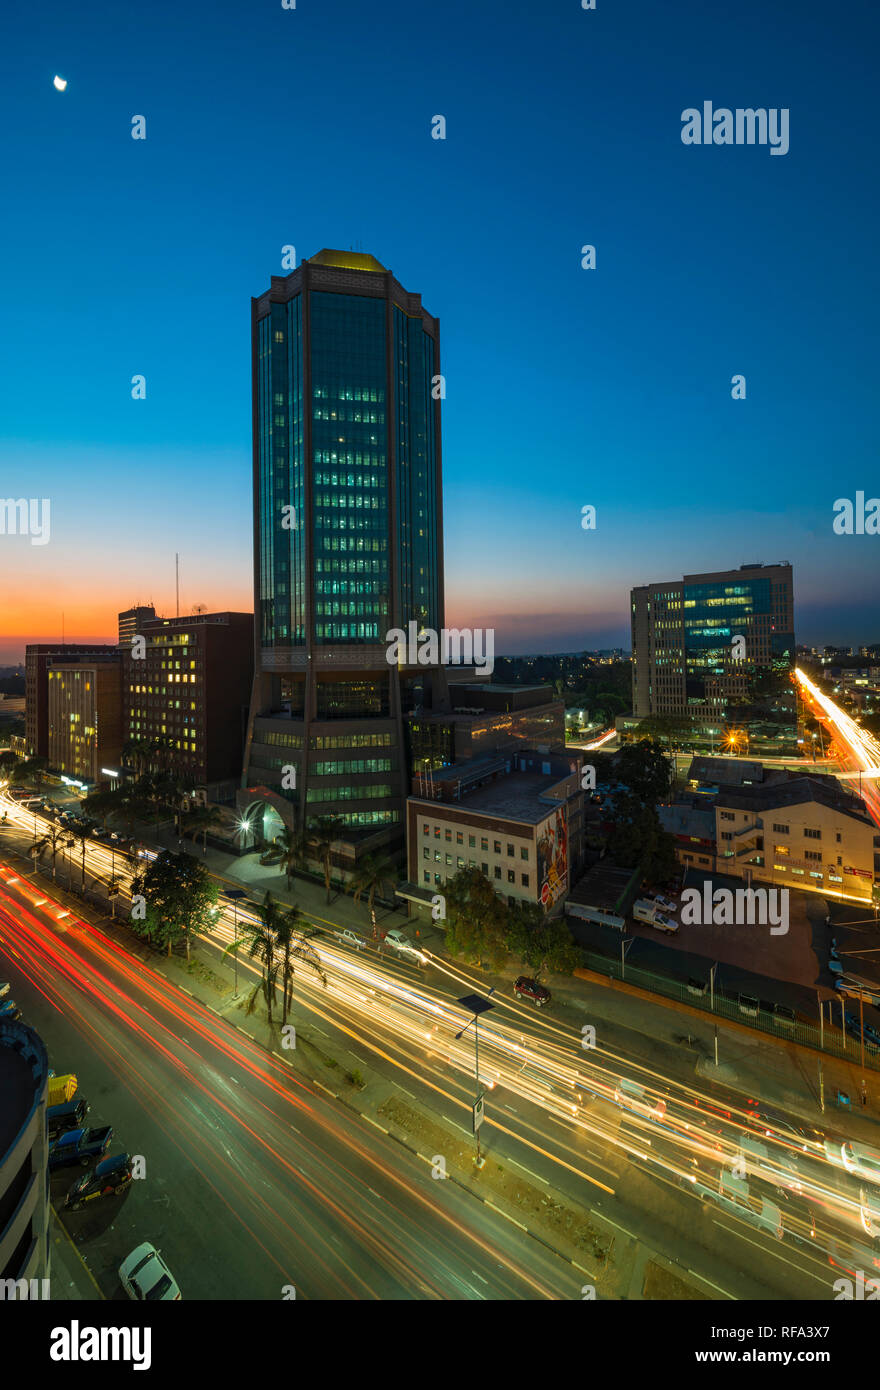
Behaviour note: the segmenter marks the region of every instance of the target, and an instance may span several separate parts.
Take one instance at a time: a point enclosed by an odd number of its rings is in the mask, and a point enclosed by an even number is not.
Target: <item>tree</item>
[[[518,904],[508,910],[509,919],[508,938],[512,952],[520,959],[533,978],[537,980],[548,969],[556,973],[570,975],[580,962],[581,955],[564,920],[560,918],[547,918],[538,904],[529,902]]]
[[[616,755],[616,772],[619,779],[635,796],[652,805],[668,797],[671,774],[671,764],[658,745],[650,739],[641,739],[636,743],[625,744]]]
[[[293,869],[306,858],[308,847],[308,836],[284,826],[273,843],[261,858],[261,862],[267,864],[277,863],[286,876],[288,891],[290,888]]]
[[[68,833],[52,823],[48,828],[42,838],[35,842],[30,851],[35,860],[40,859],[47,848],[51,852],[52,862],[52,873],[53,881],[56,877],[56,861],[58,850],[64,848],[64,836]]]
[[[254,1010],[257,996],[262,992],[266,1004],[269,1023],[272,1027],[272,1012],[279,969],[275,956],[276,951],[279,910],[268,891],[259,910],[259,922],[242,921],[239,928],[239,935],[224,949],[224,956],[237,949],[239,945],[245,945],[250,959],[259,959],[261,966],[261,978],[251,994],[246,1011],[249,1016]]]
[[[201,833],[203,840],[203,854],[206,854],[207,847],[206,842],[208,830],[213,826],[220,824],[223,820],[223,815],[218,806],[213,805],[199,808],[188,815],[185,824],[180,824],[183,831],[194,843]]]
[[[396,867],[389,857],[382,855],[366,854],[357,866],[347,887],[357,903],[366,892],[368,907],[372,913],[376,891],[381,892],[385,883],[393,880],[397,875]]]
[[[105,829],[108,816],[119,811],[122,805],[122,789],[115,790],[99,790],[88,795],[83,802],[84,809],[91,815],[100,818]]]
[[[322,863],[324,874],[327,905],[331,900],[332,846],[339,837],[344,827],[344,823],[341,818],[334,816],[320,816],[309,822],[308,843],[314,849],[316,856]]]
[[[163,850],[132,883],[132,893],[142,893],[146,901],[146,915],[143,922],[132,921],[133,928],[161,946],[165,946],[170,957],[174,944],[183,939],[189,961],[191,937],[210,928],[214,924],[211,910],[219,894],[204,865],[190,854],[176,854]]]
[[[17,779],[21,784],[33,787],[36,791],[40,790],[48,769],[48,759],[41,756],[34,756],[21,763],[17,772]]]
[[[74,822],[67,827],[67,831],[72,838],[70,844],[78,846],[81,852],[82,871],[81,884],[81,894],[85,896],[86,852],[87,845],[92,842],[91,830],[78,823]]]
[[[19,763],[18,755],[8,749],[0,751],[0,779],[4,779],[12,776]]]
[[[506,905],[480,870],[474,867],[461,869],[445,886],[446,910],[446,943],[451,953],[473,961],[485,963],[492,969],[500,969],[507,957],[507,910]]]
[[[317,972],[326,988],[327,978],[320,964],[320,959],[314,949],[308,945],[308,939],[318,933],[316,928],[305,931],[299,907],[292,905],[288,908],[278,908],[275,917],[275,929],[277,942],[282,954],[280,969],[282,984],[282,1025],[286,1022],[292,999],[292,992],[294,973],[294,960],[300,960]],[[267,892],[266,901],[271,899]]]

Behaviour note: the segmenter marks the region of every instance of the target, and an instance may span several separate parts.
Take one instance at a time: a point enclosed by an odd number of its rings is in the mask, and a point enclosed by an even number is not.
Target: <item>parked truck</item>
[[[662,911],[658,904],[648,899],[642,899],[636,901],[633,907],[633,915],[636,921],[642,922],[669,934],[674,934],[679,930],[676,922]]]
[[[77,1090],[78,1084],[77,1077],[71,1073],[58,1076],[50,1072],[48,1087],[47,1105],[51,1107],[71,1101]]]
[[[98,1128],[81,1128],[64,1133],[50,1144],[48,1154],[48,1166],[50,1171],[78,1163],[85,1166],[94,1161],[100,1160],[109,1147],[113,1132],[111,1125]]]

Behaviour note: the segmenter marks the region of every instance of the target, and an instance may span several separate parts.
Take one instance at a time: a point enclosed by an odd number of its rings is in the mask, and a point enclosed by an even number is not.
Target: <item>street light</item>
[[[456,1001],[474,1016],[455,1036],[455,1040],[460,1039],[470,1026],[474,1023],[476,1096],[473,1111],[473,1124],[476,1142],[475,1166],[480,1170],[486,1161],[481,1157],[480,1146],[480,1129],[483,1119],[483,1097],[479,1073],[478,1048],[478,1025],[480,1016],[495,1007],[489,1000],[495,991],[493,986],[486,997],[475,994],[466,995]]]
[[[234,948],[233,952],[234,960],[234,995],[237,997],[237,902],[243,898],[247,897],[247,893],[243,890],[239,889],[224,889],[220,895],[233,902],[234,912]]]

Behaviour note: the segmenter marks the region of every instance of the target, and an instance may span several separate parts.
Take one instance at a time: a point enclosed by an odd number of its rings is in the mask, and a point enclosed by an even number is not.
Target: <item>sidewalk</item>
[[[103,1300],[103,1296],[87,1265],[53,1211],[51,1215],[51,1276],[50,1289],[52,1301],[66,1300],[75,1301],[94,1301]]]

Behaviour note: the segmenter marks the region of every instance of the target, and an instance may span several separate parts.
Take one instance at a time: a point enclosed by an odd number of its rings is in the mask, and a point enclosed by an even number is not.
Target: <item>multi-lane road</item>
[[[92,1121],[114,1124],[121,1147],[146,1158],[147,1175],[117,1204],[66,1218],[107,1296],[113,1296],[118,1260],[143,1238],[160,1245],[191,1297],[278,1297],[289,1284],[304,1298],[578,1298],[583,1273],[453,1182],[438,1182],[427,1165],[376,1128],[369,1115],[373,1095],[402,1091],[451,1137],[468,1130],[473,1092],[473,1051],[458,998],[481,985],[480,975],[435,958],[423,968],[341,948],[329,935],[318,941],[327,986],[308,972],[297,974],[294,1018],[321,1031],[330,1050],[354,1056],[369,1080],[357,1113],[189,996],[10,868],[0,868],[0,956],[26,1017],[46,1038],[57,1071],[74,1069],[93,1108]],[[827,1157],[819,1135],[795,1144],[778,1125],[762,1136],[771,1176],[746,1168],[752,1199],[762,1198],[787,1213],[780,1238],[735,1211],[698,1202],[693,1194],[742,1169],[750,1116],[715,1087],[671,1076],[662,1047],[630,1031],[599,1027],[599,1045],[587,1050],[573,1020],[537,1013],[500,989],[494,1013],[481,1025],[480,1074],[488,1099],[485,1139],[493,1158],[515,1167],[569,1209],[592,1215],[617,1241],[616,1260],[628,1244],[646,1243],[688,1269],[715,1297],[826,1297],[832,1276],[826,1235],[852,1245],[860,1240],[859,1187]],[[805,1242],[801,1217],[776,1188],[807,1190],[822,1229]],[[223,913],[204,947],[219,950],[232,939],[233,919]],[[645,1087],[647,1107],[620,1102],[623,1077]],[[97,844],[86,862],[99,874],[110,852]],[[600,1270],[604,1293],[615,1296],[615,1270]],[[12,802],[9,816],[27,826],[34,817]],[[59,1196],[78,1170],[53,1183]]]

